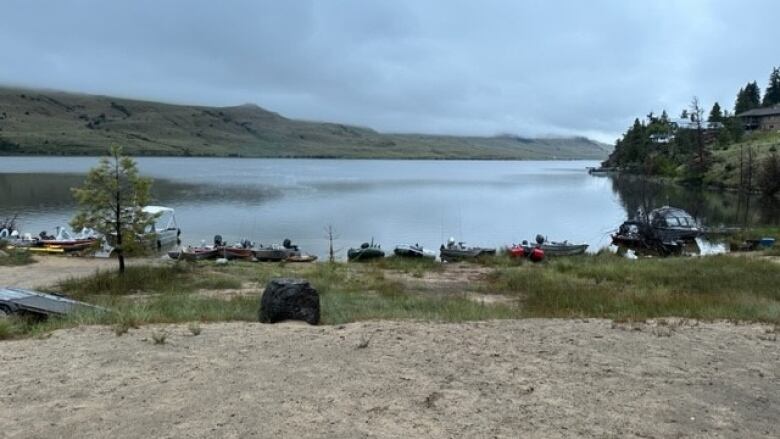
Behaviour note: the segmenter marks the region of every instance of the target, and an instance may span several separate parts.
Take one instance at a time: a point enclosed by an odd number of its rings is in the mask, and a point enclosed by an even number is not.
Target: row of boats
[[[700,226],[693,216],[679,208],[665,206],[646,213],[637,212],[635,217],[624,222],[612,236],[612,243],[620,247],[663,254],[676,254],[681,252],[685,244],[710,231]],[[233,244],[226,244],[218,234],[211,245],[190,246],[167,253],[172,259],[199,260],[223,258],[270,261],[313,262],[317,257],[303,252],[287,238],[282,244],[258,245],[246,240]],[[51,253],[77,252],[98,249],[98,254],[111,255],[111,236],[104,237],[89,228],[74,232],[62,227],[57,227],[53,235],[43,232],[36,236],[21,234],[15,229],[13,221],[0,226],[0,239],[18,247],[26,247],[31,251]],[[433,259],[438,256],[442,261],[460,261],[492,256],[498,252],[496,248],[466,245],[451,238],[435,252],[416,243],[395,246],[393,254],[399,257]],[[589,244],[551,241],[538,234],[535,241],[509,245],[505,250],[510,256],[540,261],[547,256],[571,256],[585,253]],[[143,210],[155,216],[155,223],[138,239],[151,247],[160,250],[178,243],[180,234],[173,209],[159,206],[147,206]],[[366,261],[386,257],[385,251],[373,240],[348,250],[347,255],[349,261]],[[766,247],[774,244],[765,238],[749,245]]]
[[[215,235],[213,245],[188,246],[178,250],[168,252],[168,256],[172,259],[192,261],[224,258],[228,260],[251,260],[265,262],[312,262],[317,260],[317,256],[301,252],[297,245],[293,245],[289,239],[285,239],[281,245],[276,244],[268,246],[258,245],[246,240],[231,245],[226,243],[220,235]]]
[[[587,250],[589,244],[574,244],[567,241],[559,242],[549,241],[541,235],[537,235],[535,243],[524,241],[519,244],[513,244],[506,247],[506,253],[515,258],[527,258],[535,262],[542,261],[546,256],[572,256],[582,254]],[[454,238],[450,238],[446,244],[441,245],[438,255],[443,262],[452,262],[479,259],[477,258],[496,256],[497,248],[491,247],[468,246],[463,242],[456,242]],[[380,245],[372,241],[367,242],[356,248],[350,248],[347,253],[348,260],[358,262],[384,258],[385,254]],[[408,245],[404,244],[395,246],[393,253],[396,257],[412,258],[435,259],[437,255],[435,251],[425,248],[418,244]]]
[[[318,257],[303,252],[287,238],[282,243],[267,246],[255,244],[247,240],[232,244],[225,243],[220,235],[215,235],[213,244],[208,245],[190,246],[168,252],[170,259],[193,261],[223,258],[229,260],[248,260],[264,262],[314,262]],[[539,235],[535,243],[524,242],[507,246],[506,250],[509,255],[515,258],[527,258],[535,262],[542,261],[546,254],[550,256],[570,256],[584,253],[589,246],[585,244],[574,244],[566,242],[551,242]],[[471,247],[462,242],[455,242],[453,237],[448,242],[440,247],[438,255],[443,262],[451,262],[473,260],[482,257],[496,256],[497,248],[479,247]],[[348,262],[364,262],[384,258],[386,254],[379,244],[372,240],[357,247],[348,249],[347,254]],[[393,253],[396,257],[435,260],[437,253],[416,243],[395,246]]]
[[[43,253],[64,253],[95,252],[95,256],[108,256],[112,255],[115,236],[104,236],[90,228],[84,228],[78,231],[73,231],[61,226],[56,227],[53,234],[43,231],[36,235],[20,232],[17,227],[15,218],[11,218],[0,223],[0,239],[15,247],[25,248],[29,251]],[[154,220],[145,231],[137,236],[139,243],[146,247],[158,250],[178,244],[181,232],[177,224],[174,209],[161,206],[144,206],[143,211],[152,216]]]

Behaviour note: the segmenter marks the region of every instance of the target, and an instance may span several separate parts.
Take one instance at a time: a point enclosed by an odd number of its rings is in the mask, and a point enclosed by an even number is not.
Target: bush
[[[757,180],[758,186],[762,193],[767,196],[774,196],[780,192],[780,160],[775,152],[773,152],[761,162]]]

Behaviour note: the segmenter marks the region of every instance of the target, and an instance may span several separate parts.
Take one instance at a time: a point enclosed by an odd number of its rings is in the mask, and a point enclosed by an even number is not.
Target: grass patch
[[[199,290],[239,289],[242,285],[240,278],[217,271],[210,270],[208,266],[183,263],[176,263],[171,265],[153,266],[127,266],[124,275],[120,276],[113,270],[97,271],[92,277],[71,279],[60,283],[58,290],[72,297],[83,298],[99,295],[112,295],[116,296],[148,293],[163,294],[193,292]]]
[[[602,317],[623,320],[637,320],[649,318],[671,316],[706,319],[731,319],[772,322],[780,322],[780,270],[771,262],[723,255],[698,258],[677,258],[634,260],[604,254],[595,256],[588,255],[551,261],[545,267],[527,266],[497,270],[490,280],[493,287],[508,294],[519,294],[522,299],[522,315],[532,317]]]
[[[417,289],[414,279],[419,272],[447,270],[447,266],[421,261],[391,260],[365,264],[328,263],[279,265],[242,262],[219,266],[208,263],[129,267],[123,279],[111,272],[98,272],[87,278],[63,282],[61,290],[82,300],[111,309],[107,312],[92,311],[44,321],[25,320],[14,317],[0,320],[0,339],[47,333],[55,329],[96,324],[111,326],[118,336],[142,325],[156,323],[187,323],[191,333],[198,336],[201,323],[224,321],[256,321],[263,286],[273,277],[299,277],[307,279],[320,293],[322,323],[337,324],[366,320],[387,319],[453,322],[524,317],[600,317],[623,321],[638,321],[649,318],[678,317],[700,319],[726,319],[780,323],[780,271],[777,264],[767,259],[723,256],[629,260],[606,253],[565,258],[551,259],[540,264],[497,259],[486,279],[473,281],[473,289],[516,298],[507,302],[483,303],[471,300],[459,294],[435,294]],[[199,290],[235,289],[254,282],[259,285],[256,292],[244,291],[240,295],[200,294]],[[408,273],[408,281],[397,275],[399,271]]]
[[[414,277],[421,277],[427,272],[439,272],[443,271],[443,267],[441,263],[433,259],[425,258],[412,258],[391,256],[372,261],[367,264],[383,270],[393,270],[412,275]]]
[[[35,261],[29,251],[24,250],[7,248],[4,249],[0,246],[0,251],[1,251],[8,255],[0,255],[0,266],[18,266],[30,264],[35,262]]]
[[[0,317],[0,340],[6,340],[15,338],[25,333],[30,325],[22,318],[15,316]]]

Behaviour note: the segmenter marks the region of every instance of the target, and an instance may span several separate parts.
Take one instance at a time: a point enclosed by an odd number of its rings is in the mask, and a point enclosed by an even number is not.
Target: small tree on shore
[[[154,217],[142,210],[150,198],[151,180],[139,176],[136,164],[132,158],[123,155],[121,147],[112,147],[109,156],[101,158],[98,166],[90,170],[82,187],[71,189],[79,205],[79,210],[71,222],[74,228],[90,227],[101,233],[108,239],[112,239],[119,263],[119,274],[125,273],[125,251],[130,249],[136,244],[138,235],[143,234],[146,228],[154,221]]]

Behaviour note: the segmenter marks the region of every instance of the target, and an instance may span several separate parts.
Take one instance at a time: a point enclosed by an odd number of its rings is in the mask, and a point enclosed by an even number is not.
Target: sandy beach
[[[0,346],[2,392],[0,396],[0,420],[5,438],[292,437],[434,437],[777,437],[777,421],[780,417],[780,352],[775,329],[769,326],[665,321],[660,324],[618,324],[605,320],[528,320],[454,324],[372,322],[316,327],[295,324],[265,325],[249,323],[203,324],[201,335],[193,336],[185,325],[145,326],[118,337],[109,327],[85,327],[57,331],[44,338],[3,342]],[[151,342],[154,333],[167,333],[165,345]]]

